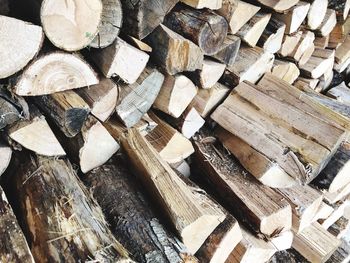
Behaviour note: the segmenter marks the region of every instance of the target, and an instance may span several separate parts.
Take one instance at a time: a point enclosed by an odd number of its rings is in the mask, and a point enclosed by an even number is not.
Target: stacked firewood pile
[[[164,263],[195,262],[229,263],[242,262],[348,262],[350,257],[350,239],[347,234],[350,227],[350,67],[350,0],[137,0],[0,0],[0,262],[160,262]]]

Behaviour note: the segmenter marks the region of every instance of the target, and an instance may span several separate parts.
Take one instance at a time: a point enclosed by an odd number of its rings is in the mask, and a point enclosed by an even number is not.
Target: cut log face
[[[333,207],[329,205],[325,202],[323,201],[320,206],[313,220],[313,222],[315,222],[319,220],[324,220],[326,219],[333,213],[334,209]]]
[[[228,25],[226,21],[223,17],[218,15],[213,12],[206,10],[199,10],[193,9],[183,6],[179,6],[179,7],[166,16],[164,20],[164,25],[181,35],[197,44],[206,55],[212,55],[218,52],[225,39],[227,35],[228,29]]]
[[[122,8],[120,0],[102,0],[103,8],[101,19],[98,29],[98,33],[90,44],[91,47],[96,48],[104,48],[112,44],[117,37],[121,28],[123,15],[122,14]]]
[[[274,66],[273,66],[271,74],[285,81],[290,84],[293,84],[299,76],[300,75],[300,71],[299,69],[294,63],[286,61],[276,59],[274,62]]]
[[[283,43],[282,44],[281,48],[278,53],[283,57],[285,57],[292,53],[294,49],[296,49],[299,42],[303,33],[302,31],[299,31],[294,34],[290,35],[284,35]]]
[[[241,45],[241,40],[239,37],[232,35],[228,35],[224,41],[223,45],[220,49],[216,54],[212,55],[212,57],[221,62],[229,66],[233,65],[235,61]]]
[[[23,96],[36,96],[50,94],[61,91],[74,89],[88,86],[96,84],[99,82],[95,73],[91,67],[82,59],[77,55],[60,52],[54,52],[36,59],[32,64],[27,67],[14,88],[14,92],[18,95]]]
[[[181,123],[180,128],[181,131],[184,136],[189,139],[193,136],[204,126],[205,122],[205,120],[203,119],[195,108],[190,106],[179,119],[181,119]]]
[[[213,87],[219,80],[225,71],[226,65],[209,59],[204,59],[203,66],[201,70],[196,70],[193,74],[189,74],[189,75],[196,85],[204,89],[209,89]]]
[[[41,27],[19,20],[9,17],[3,16],[0,13],[0,48],[2,51],[0,57],[1,64],[0,69],[0,79],[8,77],[21,70],[37,55],[42,45],[44,39],[44,35]]]
[[[258,42],[258,45],[264,49],[266,51],[274,54],[275,53],[281,48],[284,35],[286,27],[286,25],[278,20],[272,17],[266,28],[264,30]]]
[[[312,55],[314,51],[315,47],[313,43],[315,38],[315,34],[312,32],[308,31],[304,31],[301,36],[300,41],[299,39],[298,43],[294,49],[288,56],[289,57],[295,61],[300,65],[304,64],[309,60]]]
[[[12,154],[12,151],[10,147],[6,145],[1,142],[0,143],[0,177],[1,179],[1,175],[4,173],[8,166],[10,162]]]
[[[304,76],[315,79],[319,78],[327,72],[329,68],[333,68],[334,61],[334,57],[335,53],[334,50],[322,49],[320,49],[316,48],[309,60],[303,65],[300,66],[301,71]]]
[[[20,227],[18,223],[15,215],[1,187],[0,188],[0,234],[1,238],[0,247],[0,261],[5,262],[24,262],[33,263],[35,262],[29,247]]]
[[[257,0],[259,3],[267,7],[276,11],[277,12],[281,12],[285,11],[289,9],[298,3],[298,0]]]
[[[329,0],[310,0],[306,1],[311,3],[309,11],[307,15],[307,26],[312,30],[314,30],[318,28],[321,24],[322,23],[327,11],[328,1]]]
[[[199,9],[206,8],[214,10],[219,9],[222,7],[222,0],[182,0],[180,1],[194,8]]]
[[[327,9],[326,14],[323,21],[316,31],[317,33],[318,34],[322,36],[326,36],[330,34],[333,29],[336,25],[337,21],[336,17],[336,13],[335,10],[331,9]]]
[[[293,241],[294,235],[293,231],[289,230],[290,231],[285,231],[281,233],[277,236],[273,238],[270,239],[269,242],[270,243],[279,251],[281,251],[289,249],[292,247],[292,243]]]
[[[69,51],[77,51],[89,45],[93,40],[98,32],[98,29],[101,21],[102,9],[102,4],[101,0],[92,0],[88,2],[81,0],[70,0],[68,5],[67,1],[60,0],[43,0],[41,8],[41,20],[46,35],[53,44],[59,48]]]

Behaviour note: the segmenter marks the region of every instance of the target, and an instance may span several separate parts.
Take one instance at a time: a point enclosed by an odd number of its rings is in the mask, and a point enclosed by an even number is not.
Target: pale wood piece
[[[36,104],[49,119],[54,122],[57,127],[68,137],[73,137],[79,133],[87,118],[90,112],[89,106],[78,94],[71,90],[66,90],[66,91],[54,93],[49,95],[41,96],[37,96],[33,98]]]
[[[319,220],[320,223],[322,227],[326,230],[344,215],[346,210],[349,206],[350,205],[349,200],[345,200],[344,202],[340,202],[335,204],[331,204],[334,210],[333,211],[330,215],[329,217],[328,217],[324,220]]]
[[[34,259],[27,242],[19,225],[16,218],[11,206],[8,201],[4,192],[0,186],[0,234],[1,238],[0,247],[0,262],[22,262],[35,263]]]
[[[291,207],[283,197],[268,187],[262,185],[245,171],[233,158],[229,157],[221,150],[214,146],[212,137],[205,137],[195,142],[196,168],[200,170],[203,181],[208,180],[211,185],[215,187],[215,191],[219,196],[225,200],[236,217],[246,224],[256,232],[267,238],[272,238],[276,236],[281,232],[290,230],[292,223]]]
[[[0,15],[8,15],[10,11],[10,3],[9,5],[10,1],[8,0],[0,0]]]
[[[118,76],[120,78],[125,82],[131,84],[135,83],[138,78],[145,68],[150,57],[148,54],[140,50],[129,44],[120,38],[118,36],[112,45],[106,48],[100,50],[96,50],[92,52],[90,56],[97,66],[107,78],[116,77]]]
[[[286,34],[291,34],[296,32],[304,21],[308,14],[310,7],[310,3],[300,1],[287,12],[288,13],[282,14],[277,14],[279,13],[274,14],[274,18],[275,17],[281,21],[286,25]]]
[[[298,3],[300,1],[294,0],[257,0],[259,3],[277,12],[283,12],[289,9]]]
[[[68,51],[77,51],[89,45],[93,40],[97,34],[101,20],[103,7],[101,0],[92,0],[88,2],[81,0],[70,1],[68,5],[65,1],[47,0],[43,0],[41,6],[40,13],[41,21],[45,34],[54,45],[61,49]]]
[[[204,126],[205,122],[205,121],[198,112],[195,108],[190,105],[185,111],[179,118],[180,122],[179,120],[178,127],[180,127],[181,132],[185,137],[189,139],[193,136]]]
[[[0,177],[1,179],[1,175],[4,173],[8,166],[9,166],[12,154],[12,150],[11,148],[0,141]]]
[[[237,33],[239,29],[247,23],[261,8],[258,6],[238,0],[223,0],[222,3],[222,8],[218,10],[217,9],[217,13],[224,17],[225,17],[228,22],[229,26],[229,31],[232,35],[233,34]]]
[[[336,14],[335,10],[331,9],[327,9],[326,14],[321,24],[316,30],[316,32],[318,35],[325,36],[329,35],[337,23]]]
[[[198,251],[197,250],[196,257],[202,262],[215,263],[219,263],[224,262],[229,256],[238,243],[242,240],[242,233],[236,219],[230,215],[227,215],[226,219],[219,225],[207,239]]]
[[[219,80],[223,74],[225,70],[226,66],[225,64],[217,62],[213,60],[205,58],[203,62],[203,66],[201,70],[196,70],[196,71],[192,73],[188,73],[188,75],[194,82],[197,86],[203,89],[209,89],[213,87]]]
[[[160,72],[153,68],[146,68],[138,79],[136,83],[127,85],[128,84],[120,84],[119,96],[116,109],[116,114],[126,127],[131,127],[138,123],[151,107],[156,99],[163,84],[164,80],[164,75],[160,73]]]
[[[334,87],[332,87],[329,91],[328,90],[326,95],[341,102],[342,103],[349,105],[350,105],[350,89],[343,81],[342,83]]]
[[[294,34],[290,35],[284,35],[283,42],[282,40],[282,45],[279,51],[278,52],[282,57],[286,57],[290,54],[296,49],[298,44],[301,39],[303,32],[301,31],[299,31]]]
[[[199,89],[197,94],[194,98],[191,104],[203,118],[206,118],[225,98],[228,94],[229,94],[230,90],[229,88],[219,83],[217,83],[210,89]]]
[[[342,200],[347,197],[350,193],[350,184],[347,184],[337,191],[333,193],[327,192],[329,191],[324,191],[324,197],[327,202],[331,204],[333,204],[337,203],[337,202]]]
[[[194,71],[202,67],[204,57],[203,53],[199,47],[189,40],[176,33],[165,26],[160,24],[150,35],[147,40],[150,45],[153,49],[153,57],[169,74],[174,75],[174,74],[186,71]]]
[[[335,54],[334,50],[316,48],[313,53],[309,60],[303,65],[300,65],[300,69],[302,74],[309,78],[311,78],[315,79],[319,78],[327,72],[328,70],[333,68]]]
[[[271,17],[271,15],[272,14],[268,13],[259,12],[253,16],[246,24],[244,24],[236,34],[238,36],[242,39],[242,41],[249,45],[251,47],[255,47],[258,42],[258,41],[266,27]]]
[[[96,84],[99,82],[97,75],[89,65],[78,55],[61,52],[52,52],[38,58],[24,70],[13,90],[17,95],[24,96],[35,96],[51,94],[57,92],[79,88]]]
[[[326,219],[333,213],[334,209],[333,207],[329,205],[325,202],[323,201],[320,206],[313,220],[313,222],[315,222],[319,220],[324,220]]]
[[[174,169],[183,176],[189,178],[191,175],[191,168],[189,164],[185,159],[184,161],[175,164],[171,164],[171,167]]]
[[[350,30],[350,18],[348,18],[343,22],[338,21],[336,25],[333,29],[329,36],[329,43],[328,48],[336,49],[339,46],[344,42],[346,38],[349,34]]]
[[[330,234],[317,223],[312,223],[309,227],[305,228],[302,232],[295,235],[293,243],[293,248],[295,249],[303,256],[308,260],[312,262],[324,262],[328,260],[335,250],[339,247],[341,242]]]
[[[102,0],[103,8],[101,16],[101,20],[98,29],[98,33],[90,44],[90,47],[97,48],[104,48],[112,44],[115,40],[119,34],[122,24],[123,16],[122,12],[122,8],[120,0]]]
[[[9,77],[10,76],[24,68],[38,53],[41,48],[44,39],[44,35],[41,27],[10,17],[0,15],[0,48],[2,51],[0,57],[1,62],[0,73],[0,79]]]
[[[157,124],[157,126],[145,136],[145,137],[159,154],[161,158],[170,164],[174,164],[182,161],[194,153],[194,149],[191,142],[179,132],[164,121],[157,117],[154,113],[150,112],[149,114],[150,118],[154,120]]]
[[[348,36],[342,44],[336,49],[335,54],[335,60],[334,69],[340,73],[344,71],[348,66],[350,63],[350,36]]]
[[[23,117],[23,112],[25,112],[22,107],[21,103],[18,103],[18,97],[16,100],[14,95],[9,92],[4,88],[0,88],[0,117],[1,115],[0,122],[0,129],[2,129],[9,125],[13,124],[19,120]]]
[[[118,85],[114,83],[111,79],[102,78],[99,83],[99,84],[75,90],[78,94],[89,106],[91,110],[91,114],[92,114],[102,122],[104,122],[114,113],[119,95],[119,89]]]
[[[123,147],[134,170],[157,202],[163,209],[181,239],[188,248],[191,253],[195,253],[214,230],[225,218],[225,215],[219,207],[203,194],[195,191],[195,188],[191,188],[181,179],[176,174],[168,164],[162,160],[156,151],[138,131],[134,129],[130,129],[127,134],[122,140]]]
[[[313,32],[309,31],[304,31],[302,34],[300,39],[297,45],[293,51],[287,56],[298,63],[298,65],[304,65],[309,60],[313,53],[315,48],[314,43],[315,35]]]
[[[281,48],[284,35],[286,27],[286,25],[279,20],[272,17],[263,32],[258,42],[258,46],[262,47],[265,51],[272,53],[277,53],[280,49]]]
[[[312,30],[314,30],[318,28],[321,24],[322,23],[327,11],[328,4],[328,0],[307,0],[305,1],[310,2],[310,7],[309,11],[307,15],[307,26]]]
[[[180,1],[194,8],[199,9],[206,8],[214,10],[219,9],[222,7],[222,0],[182,0]]]
[[[275,58],[274,64],[272,68],[271,74],[285,81],[290,84],[292,84],[296,81],[300,74],[300,71],[298,67],[294,63],[282,60],[276,59]]]
[[[340,218],[326,230],[329,232],[337,238],[340,239],[344,237],[346,235],[350,228],[350,220],[342,216],[341,218]]]
[[[332,62],[333,63],[330,63],[328,68],[324,74],[319,78],[319,82],[315,89],[316,92],[325,92],[332,84],[332,83],[334,76],[333,65],[334,67],[334,58]]]
[[[220,49],[216,54],[215,54],[211,56],[220,62],[221,62],[229,66],[232,66],[235,62],[238,53],[241,45],[241,40],[239,37],[232,35],[228,35],[224,41]]]
[[[178,74],[174,76],[170,75],[166,75],[163,84],[157,97],[153,105],[156,108],[176,118],[180,117],[196,95],[197,93],[197,88],[190,79],[183,75]]]

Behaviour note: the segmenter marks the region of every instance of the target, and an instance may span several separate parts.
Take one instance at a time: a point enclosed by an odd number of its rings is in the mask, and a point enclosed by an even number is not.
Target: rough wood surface
[[[212,57],[225,64],[229,66],[233,65],[236,59],[241,44],[241,40],[239,37],[232,35],[228,35],[224,41],[224,42],[219,50],[216,54],[212,55]]]
[[[271,74],[285,81],[290,84],[293,84],[299,76],[300,75],[300,71],[296,64],[294,63],[282,60],[275,59],[274,64],[272,68]]]
[[[350,37],[348,36],[340,46],[336,49],[335,56],[335,64],[334,69],[340,73],[344,71],[348,66],[350,63]]]
[[[304,65],[300,65],[301,74],[309,78],[317,79],[321,77],[323,75],[330,69],[332,70],[334,62],[334,57],[335,53],[334,50],[322,49],[316,48],[313,53],[311,57],[309,59]]]
[[[258,42],[258,46],[262,47],[264,50],[273,54],[280,50],[280,49],[282,45],[283,37],[285,32],[286,26],[284,23],[279,20],[272,17],[263,32]]]
[[[318,35],[325,36],[329,35],[333,29],[336,25],[337,21],[336,17],[336,13],[335,10],[331,9],[327,9],[326,14],[323,21],[322,21],[321,25],[317,28],[316,32]]]

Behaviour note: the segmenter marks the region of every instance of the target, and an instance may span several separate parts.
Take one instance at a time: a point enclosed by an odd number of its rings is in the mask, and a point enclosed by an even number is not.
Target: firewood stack
[[[152,263],[209,262],[213,263],[266,262],[348,262],[350,258],[350,139],[350,0],[166,0],[162,1],[148,0],[0,0],[0,262],[135,262]]]

